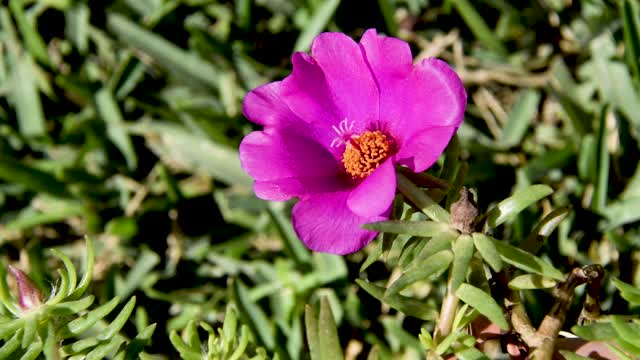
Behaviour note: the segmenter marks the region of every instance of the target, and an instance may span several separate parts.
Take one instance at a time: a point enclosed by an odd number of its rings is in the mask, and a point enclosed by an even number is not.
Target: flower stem
[[[455,294],[453,273],[451,270],[450,272],[447,284],[447,291],[442,304],[439,317],[434,336],[436,342],[438,342],[450,334],[452,329],[459,300]]]
[[[417,207],[417,208],[431,219],[435,221],[445,222],[449,222],[449,213],[426,194],[423,190],[418,187],[405,176],[398,172],[397,175],[397,185],[400,192]]]
[[[601,265],[595,265],[588,265],[581,268],[576,268],[570,273],[565,282],[559,284],[554,291],[555,303],[540,325],[535,335],[541,339],[541,343],[532,354],[531,358],[535,360],[552,360],[558,335],[565,321],[570,306],[574,296],[576,287],[583,284],[593,282],[599,282],[604,275],[604,270]]]

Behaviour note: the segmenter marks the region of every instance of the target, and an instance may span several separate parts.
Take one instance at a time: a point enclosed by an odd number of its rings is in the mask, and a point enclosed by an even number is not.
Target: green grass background
[[[424,288],[426,321],[408,317],[378,302],[353,281],[359,278],[386,284],[397,264],[379,261],[360,274],[359,267],[372,247],[347,257],[310,253],[297,240],[290,225],[289,205],[263,202],[251,195],[251,179],[240,169],[237,150],[241,138],[255,128],[241,114],[242,97],[254,87],[284,77],[291,71],[290,54],[308,50],[313,37],[322,31],[342,31],[357,39],[368,28],[409,41],[416,59],[434,56],[447,60],[459,73],[470,95],[465,121],[458,134],[467,173],[464,184],[476,189],[480,208],[485,210],[515,191],[537,182],[551,186],[555,193],[500,229],[499,236],[515,245],[524,240],[542,212],[562,206],[573,209],[538,254],[563,271],[590,263],[602,263],[609,275],[638,286],[640,204],[639,135],[640,125],[640,7],[635,0],[617,1],[389,0],[243,0],[233,1],[193,0],[35,1],[7,0],[0,2],[0,253],[5,263],[20,263],[46,294],[56,280],[57,263],[48,256],[47,249],[58,248],[79,264],[85,252],[82,237],[90,233],[96,246],[96,265],[90,291],[102,304],[115,297],[137,296],[136,316],[121,331],[135,337],[135,320],[158,324],[147,353],[173,358],[178,354],[167,338],[170,331],[184,329],[190,319],[220,326],[228,302],[234,303],[259,345],[288,359],[302,358],[304,305],[329,297],[344,349],[351,342],[362,345],[362,359],[376,343],[381,352],[394,358],[423,352],[417,337],[422,326],[431,327],[444,284],[441,280]],[[630,314],[634,312],[607,280],[602,299],[608,312]],[[545,292],[530,292],[526,299],[535,322],[540,320],[551,299]]]

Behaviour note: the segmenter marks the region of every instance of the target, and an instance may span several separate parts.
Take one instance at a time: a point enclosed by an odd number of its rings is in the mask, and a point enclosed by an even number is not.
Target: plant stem
[[[447,284],[447,291],[442,304],[439,318],[434,335],[434,339],[438,342],[450,334],[452,329],[459,300],[455,293],[455,289],[453,289],[453,272],[450,272]]]
[[[529,317],[523,304],[519,294],[517,291],[511,291],[508,298],[504,302],[510,304],[506,306],[510,309],[511,316],[510,320],[513,329],[528,346],[533,347],[538,346],[540,342],[536,334],[536,330],[532,325]]]
[[[449,213],[432,199],[422,190],[401,173],[397,172],[397,185],[400,192],[417,207],[417,208],[431,219],[435,221],[445,222],[449,222]]]
[[[567,280],[557,286],[555,290],[555,294],[556,302],[550,311],[545,317],[539,327],[536,335],[540,340],[540,344],[533,353],[531,358],[535,360],[548,360],[552,359],[558,334],[563,326],[566,316],[574,295],[574,290],[577,286],[594,281],[598,281],[603,277],[604,271],[601,265],[590,265],[580,268],[575,268],[567,278]]]

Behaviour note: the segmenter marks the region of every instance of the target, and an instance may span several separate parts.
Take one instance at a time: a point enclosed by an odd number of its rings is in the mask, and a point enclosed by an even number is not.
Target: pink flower
[[[312,250],[337,254],[347,254],[360,250],[378,234],[361,228],[362,224],[388,219],[396,189],[395,166],[402,165],[417,173],[428,169],[439,157],[462,121],[466,103],[466,93],[459,77],[445,62],[435,59],[426,59],[414,65],[408,44],[398,39],[380,36],[372,28],[364,34],[359,44],[342,33],[324,33],[317,36],[312,45],[312,55],[297,52],[292,56],[293,72],[283,80],[270,83],[252,90],[244,99],[243,111],[247,118],[265,128],[261,131],[255,131],[245,137],[240,146],[240,158],[243,169],[255,179],[254,190],[258,198],[277,201],[299,198],[292,213],[293,225],[300,239]]]

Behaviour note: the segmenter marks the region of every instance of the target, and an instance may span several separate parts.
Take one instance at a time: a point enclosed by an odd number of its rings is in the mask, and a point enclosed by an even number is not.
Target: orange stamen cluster
[[[388,137],[380,131],[367,131],[359,136],[353,136],[347,143],[342,158],[342,162],[347,173],[354,179],[363,179],[369,175],[390,155],[391,149],[391,143]]]

